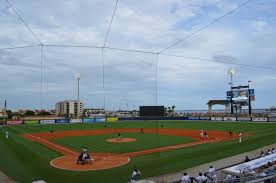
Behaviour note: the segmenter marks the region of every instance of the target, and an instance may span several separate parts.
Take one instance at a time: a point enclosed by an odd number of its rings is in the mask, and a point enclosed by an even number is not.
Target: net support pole
[[[40,46],[40,108],[42,111],[43,107],[43,65],[44,51],[44,47],[42,43]]]
[[[105,66],[104,51],[104,47],[102,47],[101,51],[102,65],[102,85],[103,93],[102,91],[103,95],[103,108],[105,111],[106,105],[106,98],[105,94],[106,96],[105,87]]]
[[[157,53],[156,56],[155,71],[155,83],[156,81],[155,86],[155,104],[157,107],[158,103],[158,67],[159,53]]]

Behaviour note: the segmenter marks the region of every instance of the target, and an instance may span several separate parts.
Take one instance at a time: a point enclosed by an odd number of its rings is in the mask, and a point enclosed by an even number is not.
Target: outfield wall
[[[171,120],[192,121],[219,121],[240,122],[276,122],[276,117],[119,117],[121,118],[114,117],[110,117],[106,118],[102,117],[95,117],[93,118],[71,119],[64,118],[62,119],[53,119],[31,120],[7,120],[5,124],[8,125],[16,125],[25,124],[29,125],[42,124],[60,124],[81,123],[91,123],[106,122],[127,121],[133,121],[160,120],[160,121],[164,120],[168,121]]]

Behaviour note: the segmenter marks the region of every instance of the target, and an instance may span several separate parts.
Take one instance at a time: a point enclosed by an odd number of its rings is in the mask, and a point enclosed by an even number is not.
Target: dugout
[[[241,182],[254,182],[259,179],[266,180],[275,179],[276,175],[276,155],[275,153],[273,154],[267,155],[250,161],[242,163],[223,169],[222,172],[225,176],[229,174],[236,177],[236,179],[240,181]]]

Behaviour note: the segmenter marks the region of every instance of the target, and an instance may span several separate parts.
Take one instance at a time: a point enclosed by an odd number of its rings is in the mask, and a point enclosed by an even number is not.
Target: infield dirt
[[[32,141],[34,141],[44,145],[64,155],[51,161],[50,164],[54,167],[67,170],[79,171],[98,170],[113,168],[124,165],[129,162],[131,157],[139,156],[152,153],[155,153],[193,146],[206,143],[213,143],[230,140],[239,136],[235,134],[230,138],[228,132],[220,131],[208,131],[209,140],[201,140],[199,134],[199,130],[183,129],[151,129],[144,129],[143,132],[163,135],[184,136],[193,138],[195,142],[167,146],[133,152],[118,154],[105,152],[99,153],[91,153],[93,160],[91,164],[79,165],[76,164],[77,158],[80,153],[73,150],[63,146],[50,142],[51,139],[67,137],[68,136],[89,136],[122,132],[128,132],[139,133],[141,128],[133,128],[129,129],[108,129],[82,130],[60,131],[52,133],[48,132],[36,133],[28,134],[24,134],[23,137]],[[118,139],[113,139],[114,141],[118,141]]]

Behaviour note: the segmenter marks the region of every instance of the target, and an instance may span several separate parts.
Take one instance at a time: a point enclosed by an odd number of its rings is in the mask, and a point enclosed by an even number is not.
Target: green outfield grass
[[[78,183],[91,182],[99,183],[112,182],[119,183],[128,181],[131,172],[134,166],[138,167],[142,172],[142,178],[152,176],[173,172],[234,155],[268,145],[276,142],[276,123],[242,123],[238,122],[228,123],[215,122],[173,121],[149,121],[145,122],[122,122],[108,123],[86,124],[47,125],[25,125],[9,127],[0,127],[0,170],[17,181],[24,183],[28,183],[35,180],[41,179],[50,183],[63,182]],[[61,155],[56,152],[51,150],[37,143],[29,141],[21,137],[21,134],[48,131],[53,130],[57,131],[83,129],[98,129],[105,128],[105,124],[109,128],[158,128],[162,125],[166,128],[204,129],[209,130],[221,130],[226,131],[231,130],[237,133],[240,131],[251,133],[251,136],[244,138],[244,142],[240,145],[236,140],[211,144],[205,144],[187,148],[179,149],[158,153],[145,155],[132,158],[129,164],[113,169],[83,172],[74,172],[56,169],[50,166],[49,162],[53,159]],[[10,134],[10,138],[6,141],[3,134],[7,129]],[[165,141],[160,135],[160,141],[155,142],[160,144]]]
[[[80,151],[84,145],[86,146],[90,152],[103,152],[122,153],[131,152],[148,149],[178,144],[191,142],[195,140],[189,137],[183,137],[167,135],[152,134],[130,133],[121,133],[122,137],[135,138],[136,140],[135,142],[123,143],[114,143],[106,142],[105,139],[116,138],[118,134],[108,134],[93,136],[74,136],[55,139],[52,141],[58,144]]]

